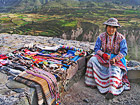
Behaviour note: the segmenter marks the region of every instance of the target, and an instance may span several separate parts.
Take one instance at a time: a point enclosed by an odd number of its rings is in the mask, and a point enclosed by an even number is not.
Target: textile
[[[55,100],[57,102],[55,103],[60,103],[59,90],[58,91],[57,81],[56,79],[64,81],[64,80],[72,78],[75,74],[78,69],[78,65],[80,65],[81,69],[84,65],[85,67],[85,61],[84,62],[80,62],[83,61],[83,56],[85,60],[86,53],[84,50],[75,48],[74,47],[64,46],[57,47],[39,46],[33,46],[33,48],[29,47],[26,46],[13,52],[7,55],[10,62],[7,66],[6,64],[7,67],[12,68],[9,70],[12,70],[12,73],[18,72],[14,70],[14,69],[18,70],[23,73],[14,75],[17,76],[17,80],[29,86],[33,87],[37,90],[38,85],[41,87],[41,90],[43,95],[41,96],[39,92],[37,92],[38,96],[38,104],[42,104],[43,101],[45,101],[48,105],[52,104]],[[80,59],[80,60],[78,63],[77,61]],[[38,84],[37,87],[36,84]]]
[[[115,41],[115,43],[113,38],[113,43],[111,40],[107,41],[107,35],[104,31],[104,33],[100,34],[98,38],[97,39],[94,50],[95,50],[96,54],[97,54],[101,56],[103,56],[101,55],[105,52],[106,53],[110,53],[110,48],[112,48],[111,50],[111,54],[117,54],[117,56],[115,57],[118,62],[119,60],[127,55],[127,44],[125,39],[123,35],[117,32],[116,34]],[[111,43],[113,44],[110,44]]]
[[[23,78],[19,76],[18,76],[14,79],[17,81],[26,85],[30,87],[35,88],[35,90],[37,94],[38,101],[38,105],[42,105],[43,103],[44,101],[45,103],[44,97],[42,91],[42,89],[40,85],[34,82],[27,79]]]
[[[51,87],[54,92],[55,98],[57,102],[60,102],[59,98],[60,100],[59,91],[58,89],[56,77],[50,73],[45,71],[42,69],[36,68],[38,67],[33,66],[33,69],[30,69],[33,71],[44,76],[45,76],[49,77],[47,79],[50,81]]]
[[[42,89],[43,93],[45,97],[45,99],[48,105],[50,105],[55,101],[55,97],[52,97],[50,92],[49,89],[48,84],[46,80],[39,77],[35,76],[31,74],[29,74],[26,72],[21,72],[23,73],[19,74],[20,77],[33,81],[40,85]]]
[[[126,75],[126,71],[119,68],[120,67],[115,66],[111,66],[111,70],[110,72],[108,67],[106,67],[102,66],[98,61],[96,57],[93,56],[89,61],[87,65],[87,70],[85,76],[85,83],[89,86],[97,86],[97,87],[101,93],[105,93],[110,92],[114,94],[115,95],[119,95],[124,90],[128,90],[130,89],[130,85]]]

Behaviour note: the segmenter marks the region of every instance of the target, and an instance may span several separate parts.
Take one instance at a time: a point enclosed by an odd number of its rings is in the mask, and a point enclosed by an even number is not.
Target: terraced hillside
[[[69,2],[69,6],[65,7],[63,3],[63,7],[57,7],[56,3],[52,6],[53,5],[49,4],[53,2],[49,2],[49,3],[35,10],[26,12],[27,13],[1,13],[0,16],[0,33],[22,34],[23,35],[40,35],[45,36],[58,37],[66,39],[76,40],[83,41],[95,41],[98,35],[103,31],[104,31],[104,25],[103,27],[102,23],[111,17],[116,17],[119,21],[122,26],[122,27],[118,29],[119,31],[125,35],[128,41],[129,53],[130,58],[139,59],[140,55],[140,12],[139,8],[136,8],[132,6],[122,6],[108,3],[104,3],[86,2],[86,4],[82,3],[81,3],[80,7],[71,7]]]

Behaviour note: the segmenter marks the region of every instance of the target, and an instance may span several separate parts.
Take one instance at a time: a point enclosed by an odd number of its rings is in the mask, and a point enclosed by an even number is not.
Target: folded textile
[[[47,81],[49,89],[50,92],[52,97],[54,97],[54,87],[51,80],[46,76],[45,75],[36,73],[30,70],[27,70],[26,72],[33,75],[41,78]]]
[[[44,97],[43,99],[42,89],[40,85],[33,81],[31,81],[29,80],[18,76],[18,77],[15,78],[15,80],[26,85],[30,87],[35,88],[35,90],[37,94],[38,101],[38,105],[42,105],[43,103],[44,101],[45,103]]]
[[[55,97],[57,102],[60,103],[60,102],[59,98],[60,100],[59,91],[58,89],[56,77],[50,73],[45,71],[45,70],[40,69],[34,66],[33,65],[33,69],[30,69],[33,71],[39,74],[40,74],[44,75],[48,77],[49,80],[50,78],[50,82],[51,80],[53,84],[51,85],[53,85],[53,89]]]
[[[6,60],[0,59],[0,67],[4,65],[7,65],[9,62],[10,61]]]
[[[6,66],[2,66],[0,69],[2,71],[6,73],[7,74],[12,74],[10,75],[16,76],[20,74],[21,72],[21,71],[10,68]]]
[[[55,51],[61,46],[52,46],[54,47],[46,46],[37,46],[36,44],[36,47],[41,49],[44,50],[48,50]]]
[[[8,57],[6,55],[0,54],[0,59],[7,59]]]
[[[47,81],[45,79],[35,76],[24,71],[25,72],[23,72],[17,76],[24,78],[35,82],[41,86],[43,93],[45,97],[45,99],[48,105],[50,105],[55,101],[55,97],[52,97],[50,92],[49,89]]]

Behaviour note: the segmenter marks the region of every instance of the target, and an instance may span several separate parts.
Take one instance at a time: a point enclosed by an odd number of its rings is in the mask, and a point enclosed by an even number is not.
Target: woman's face
[[[107,26],[107,32],[110,36],[114,35],[115,31],[116,33],[117,28],[114,26]]]

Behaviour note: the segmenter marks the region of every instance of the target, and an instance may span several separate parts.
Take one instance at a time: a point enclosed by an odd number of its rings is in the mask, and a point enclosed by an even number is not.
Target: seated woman
[[[106,32],[101,33],[98,37],[95,45],[94,52],[95,50],[95,55],[93,55],[90,59],[87,64],[87,68],[85,76],[85,84],[88,86],[97,87],[100,93],[107,93],[106,96],[107,99],[111,99],[115,96],[113,95],[118,95],[122,93],[124,89],[125,90],[130,90],[130,84],[127,78],[127,74],[126,76],[127,71],[125,57],[127,54],[127,45],[126,40],[124,36],[118,32],[117,33],[117,28],[120,27],[120,24],[119,24],[117,19],[115,18],[111,18],[102,24],[106,25]]]

